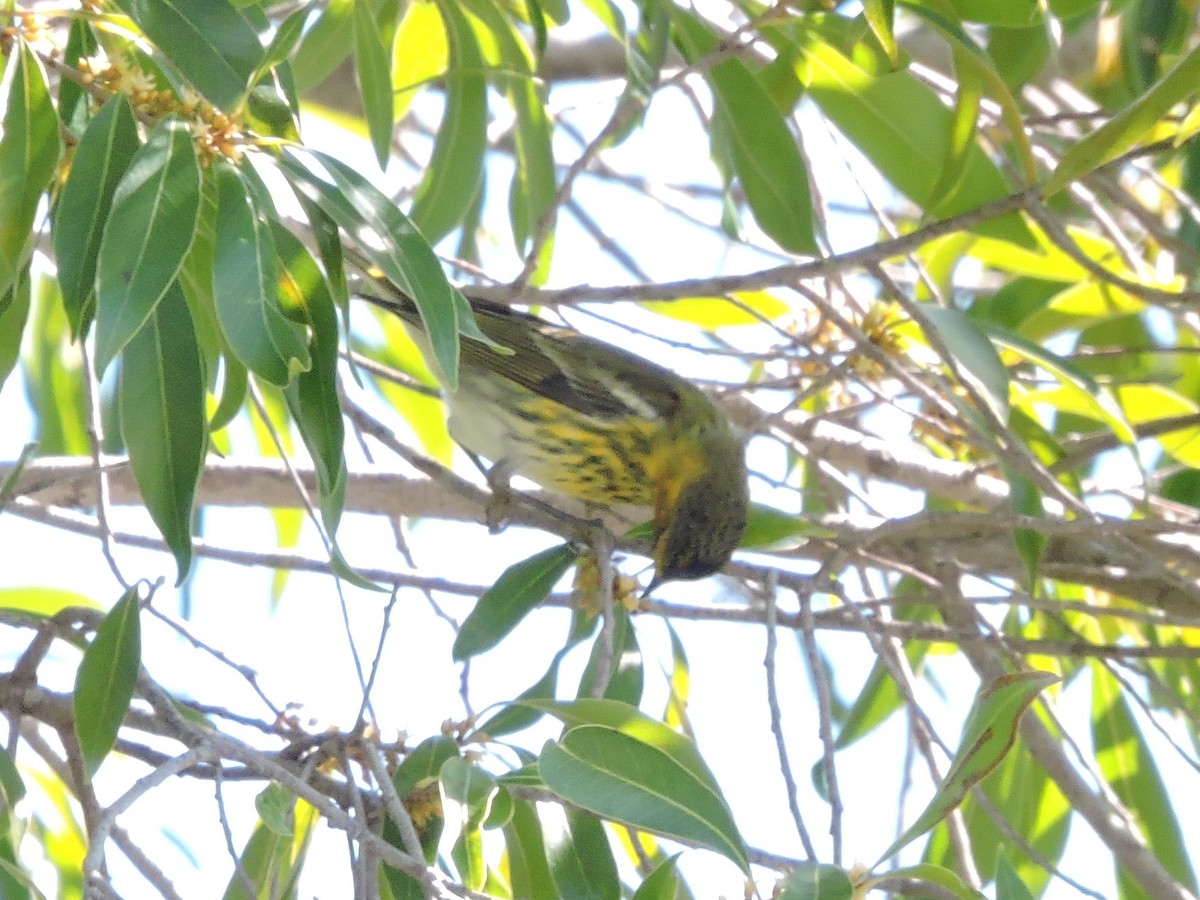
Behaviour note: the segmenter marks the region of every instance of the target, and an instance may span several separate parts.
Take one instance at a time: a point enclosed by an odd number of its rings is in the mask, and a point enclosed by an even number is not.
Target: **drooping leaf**
[[[511,20],[493,0],[465,0],[471,12],[478,17],[494,39],[497,52],[492,62],[506,73],[501,85],[516,115],[515,139],[516,167],[509,197],[510,219],[518,252],[527,254],[538,230],[553,212],[557,185],[555,162],[551,146],[553,128],[547,112],[545,98],[535,76],[534,63],[524,39]],[[550,227],[530,279],[531,284],[543,284],[548,275],[553,246],[554,222],[546,222]]]
[[[1137,143],[1178,103],[1196,93],[1200,80],[1200,46],[1183,57],[1143,95],[1104,124],[1079,141],[1064,154],[1043,190],[1044,196],[1050,196],[1065,187],[1072,181],[1118,157]]]
[[[121,433],[127,448],[132,471],[149,513],[176,559],[179,584],[187,577],[192,558],[192,518],[196,491],[207,445],[207,425],[204,406],[205,389],[200,356],[188,307],[178,283],[173,281],[162,301],[154,309],[144,326],[135,334],[122,355],[120,385]]]
[[[547,549],[509,567],[483,595],[464,621],[455,640],[452,653],[455,660],[464,660],[492,648],[541,602],[576,560],[578,554],[571,546],[564,544]]]
[[[818,253],[813,222],[813,203],[809,192],[807,168],[799,149],[797,138],[788,127],[772,100],[743,62],[736,58],[727,58],[704,70],[714,94],[718,120],[714,122],[727,142],[734,170],[746,194],[747,202],[759,226],[784,249],[797,253],[814,254]],[[672,16],[681,50],[690,63],[718,49],[718,38],[694,14],[672,6]]]
[[[931,197],[946,156],[954,114],[943,105],[937,95],[905,69],[876,76],[841,53],[815,30],[805,31],[803,51],[797,55],[797,75],[819,107],[896,188],[917,204],[925,204]],[[971,149],[956,188],[926,213],[940,219],[974,209],[1010,194],[1011,189],[1001,172],[976,143]],[[1034,246],[1034,239],[1019,215],[1014,213],[972,226],[971,232],[996,237],[1024,246]],[[896,116],[896,110],[904,110],[904,116]]]
[[[242,174],[230,163],[218,163],[213,167],[218,193],[212,284],[216,315],[226,342],[240,361],[251,371],[278,386],[287,385],[296,374],[311,367],[312,362],[300,327],[285,316],[279,305],[279,277],[276,246],[271,225]]]
[[[535,900],[559,900],[560,895],[554,883],[546,854],[544,833],[534,804],[528,801],[515,801],[513,815],[503,829],[513,896]]]
[[[345,431],[337,388],[338,331],[335,307],[324,277],[308,250],[293,234],[277,222],[273,222],[273,232],[279,257],[280,292],[292,296],[292,302],[303,309],[310,320],[313,334],[312,364],[285,389],[285,395],[316,469],[326,527],[335,532],[341,509],[326,508],[326,502],[335,498],[345,478],[344,439]]]
[[[599,725],[586,725],[570,729],[559,742],[547,744],[539,758],[538,769],[548,788],[567,802],[609,819],[711,848],[748,871],[746,850],[728,809],[716,788],[662,749],[622,731]]]
[[[391,75],[390,48],[383,45],[375,18],[368,3],[355,3],[352,17],[356,69],[368,130],[377,161],[381,169],[386,169],[390,155],[394,123]]]
[[[0,142],[0,246],[0,298],[10,293],[16,285],[32,251],[34,219],[42,196],[55,172],[61,150],[60,123],[51,99],[44,69],[38,57],[24,41],[17,39],[9,53],[2,86],[4,108],[0,123],[3,138]]]
[[[460,224],[473,203],[482,185],[484,152],[486,145],[487,103],[483,56],[469,21],[456,5],[448,3],[438,5],[449,43],[449,67],[444,78],[446,97],[442,119],[437,132],[428,167],[415,193],[411,216],[426,238],[434,244]]]
[[[969,319],[958,310],[926,304],[921,307],[921,312],[935,329],[954,359],[962,375],[970,380],[992,412],[1003,423],[1007,423],[1009,414],[1009,381],[1008,372],[988,337]]]
[[[459,292],[451,286],[430,246],[394,203],[352,168],[327,155],[311,153],[309,157],[325,169],[332,181],[316,175],[296,151],[289,151],[282,159],[284,172],[295,188],[309,198],[354,239],[363,253],[407,296],[417,304],[442,382],[450,389],[457,388],[459,352],[458,335],[460,324],[469,318],[469,305]]]
[[[0,298],[0,388],[4,384],[20,357],[21,344],[31,307],[31,290],[28,275],[24,274],[10,289],[7,294]]]
[[[1101,663],[1091,665],[1092,683],[1091,726],[1097,764],[1107,783],[1131,813],[1148,845],[1154,848],[1155,857],[1173,877],[1194,892],[1198,886],[1182,829],[1170,801],[1171,793],[1152,752],[1139,728],[1121,685]],[[1144,893],[1124,870],[1118,870],[1122,896],[1145,897]]]
[[[554,881],[562,896],[595,898],[593,900],[618,900],[622,894],[616,862],[603,825],[594,817],[569,808],[565,812],[566,828],[558,834],[550,837],[547,842],[547,854]]]
[[[1016,740],[1020,717],[1041,691],[1060,680],[1058,675],[1042,671],[1019,671],[1002,676],[980,692],[968,716],[958,750],[941,785],[924,811],[880,857],[880,861],[887,859],[942,819],[960,804],[968,791],[999,765]]]
[[[93,776],[104,759],[116,744],[119,729],[127,714],[139,674],[141,658],[140,611],[139,587],[135,585],[121,597],[102,621],[94,638],[85,650],[76,675],[73,698],[76,735],[88,777]]]
[[[102,373],[143,324],[174,282],[191,244],[199,214],[201,194],[201,174],[192,140],[185,123],[170,117],[159,124],[138,151],[117,186],[101,242],[97,267],[96,372]]]
[[[216,106],[228,112],[235,111],[264,55],[264,49],[248,20],[227,0],[181,3],[162,0],[116,0],[116,5],[132,18],[161,51],[187,78],[190,83]]]
[[[107,102],[92,120],[77,147],[69,175],[54,211],[53,238],[59,280],[73,337],[77,338],[86,331],[94,311],[96,271],[101,241],[117,186],[127,170],[140,143],[134,114],[125,94],[119,93]]]

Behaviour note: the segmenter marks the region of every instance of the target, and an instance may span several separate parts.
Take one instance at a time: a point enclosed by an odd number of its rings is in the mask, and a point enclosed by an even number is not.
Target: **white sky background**
[[[263,689],[278,704],[301,702],[300,720],[338,728],[353,727],[360,703],[337,594],[330,578],[294,573],[276,609],[268,602],[271,572],[201,560],[192,575],[190,632],[259,672]],[[715,772],[749,845],[784,855],[803,856],[790,817],[768,718],[763,662],[765,635],[760,627],[679,622],[693,668],[690,712],[702,754]],[[444,720],[462,718],[458,668],[450,662],[451,631],[419,594],[407,591],[396,605],[373,700],[385,740],[404,730],[415,742],[438,732]],[[231,872],[210,786],[175,779],[144,798],[121,821],[189,898],[211,897],[224,888]],[[583,176],[576,190],[616,242],[633,249],[654,280],[758,269],[773,258],[725,242],[697,228],[683,245],[664,243],[663,236],[684,234],[677,217],[630,193],[612,192]],[[894,717],[870,739],[838,754],[846,863],[870,864],[894,837],[906,739],[904,718]],[[121,594],[95,542],[0,514],[0,587],[39,585],[70,588],[109,605]],[[665,91],[656,98],[646,127],[604,158],[612,166],[670,183],[716,182],[706,139],[680,91]],[[549,535],[512,528],[494,537],[481,527],[422,522],[405,529],[421,573],[487,585],[509,564],[558,541]],[[808,772],[820,756],[815,700],[793,634],[781,630],[776,666],[785,729],[803,814],[822,861],[829,861],[828,807],[812,792]],[[471,662],[471,699],[477,709],[514,696],[540,678],[566,634],[567,612],[545,609],[532,615],[499,648]],[[253,715],[267,715],[240,678],[191,647],[151,617],[144,616],[144,660],[149,673],[180,694]],[[553,284],[629,282],[632,278],[599,252],[567,213],[560,215]],[[929,663],[952,695],[942,701],[920,682],[942,736],[952,746],[977,682],[962,658],[945,656]],[[338,535],[349,561],[405,568],[384,518],[350,515]],[[220,546],[269,548],[275,536],[270,516],[251,510],[212,510],[204,515],[204,537]],[[861,204],[844,170],[845,144],[825,150],[825,133],[814,127],[804,134],[826,203]],[[1081,821],[1074,822],[1064,870],[1106,895],[1114,889],[1106,851]],[[836,690],[850,703],[874,658],[857,635],[821,634],[821,646],[836,666]],[[304,880],[301,896],[348,896],[344,840],[327,832]],[[660,711],[667,697],[661,669],[671,659],[663,625],[651,616],[636,618],[646,671],[645,710]],[[14,375],[0,394],[0,459],[14,459],[31,432],[23,385]],[[699,896],[742,896],[742,880],[732,865],[702,851],[688,851],[683,860]],[[366,665],[374,657],[385,596],[345,588],[354,639]],[[587,132],[598,128],[610,107],[595,105],[595,91],[556,86],[552,102]],[[242,847],[256,820],[252,799],[262,785],[226,784],[224,792],[236,847]],[[118,547],[117,557],[127,578],[174,578],[174,562],[166,555]],[[694,376],[717,377],[710,359],[677,352],[664,359],[661,346],[616,332],[624,344]],[[376,170],[368,148],[310,126],[305,139],[368,172]],[[831,219],[836,250],[874,241],[877,227],[866,218],[838,214]],[[110,758],[96,782],[102,803],[114,799],[146,768]],[[745,603],[714,580],[663,587],[661,598]],[[1079,678],[1061,707],[1075,734],[1087,735],[1088,684]],[[517,269],[505,231],[485,254],[485,269],[499,279],[510,277]],[[64,652],[41,669],[43,684],[69,691],[77,657]],[[507,166],[497,163],[488,171],[494,222],[506,220]],[[1196,775],[1170,750],[1157,754],[1167,784],[1195,784]],[[932,790],[918,764],[905,823],[922,809]],[[108,856],[128,897],[148,895],[114,850]],[[1200,859],[1200,815],[1186,803],[1181,820],[1195,859]],[[151,531],[148,518],[137,510],[116,510],[113,527]],[[0,666],[11,664],[29,636],[0,634]],[[578,649],[562,671],[563,695],[569,695],[587,656]],[[154,599],[157,609],[178,611],[176,591],[165,586]],[[461,621],[470,602],[441,597],[444,609]],[[900,516],[914,500],[897,492],[890,512]],[[189,847],[203,866],[197,869],[163,831]],[[758,450],[761,464],[782,476],[781,462]],[[234,448],[253,446],[243,422]],[[308,529],[300,550],[321,554]],[[1076,897],[1075,890],[1052,886],[1050,898]],[[347,446],[352,468],[363,464],[352,439]],[[572,159],[578,148],[560,143],[560,159]],[[715,203],[696,211],[711,221],[718,215]],[[436,122],[436,100],[426,96],[423,106]],[[755,483],[756,500],[771,500],[761,483]],[[681,326],[678,337],[695,340],[697,334]],[[1164,742],[1148,729],[1150,743],[1160,750]],[[796,598],[784,595],[780,606],[792,609]],[[903,856],[915,862],[920,845]]]

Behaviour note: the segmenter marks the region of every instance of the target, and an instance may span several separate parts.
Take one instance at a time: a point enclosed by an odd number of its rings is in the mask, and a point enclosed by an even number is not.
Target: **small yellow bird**
[[[552,491],[600,506],[637,505],[653,508],[655,585],[667,580],[699,578],[716,572],[730,559],[746,528],[748,504],[747,474],[742,443],[719,408],[693,384],[665,368],[622,349],[502,305],[471,298],[470,304],[481,332],[509,353],[463,335],[458,389],[446,395],[451,436],[469,452],[492,461],[506,474],[519,474]],[[419,311],[408,298],[372,296],[359,290],[360,295],[420,329]]]

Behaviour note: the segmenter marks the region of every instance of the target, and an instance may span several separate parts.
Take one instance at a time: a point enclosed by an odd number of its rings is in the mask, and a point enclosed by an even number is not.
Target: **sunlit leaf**
[[[1195,93],[1200,82],[1200,48],[1195,48],[1182,58],[1143,95],[1070,148],[1063,156],[1043,189],[1046,196],[1056,193],[1072,181],[1118,157],[1137,143],[1178,103]]]
[[[721,327],[744,325],[756,325],[775,320],[787,314],[790,308],[786,301],[767,291],[743,291],[731,293],[728,299],[723,297],[706,297],[684,298],[668,301],[643,301],[640,305],[660,315],[690,323],[706,330],[714,330]]]
[[[953,116],[933,91],[904,69],[877,76],[860,67],[813,31],[807,32],[804,50],[798,57],[797,74],[815,102],[843,133],[858,147],[893,185],[915,203],[925,204],[930,198],[945,162]],[[927,212],[932,217],[943,218],[970,210],[1010,194],[1011,189],[998,169],[977,144],[972,147],[957,188]],[[977,224],[969,230],[1027,246],[1034,244],[1032,236],[1018,215],[1012,214]],[[905,114],[898,117],[894,111],[903,109]]]
[[[460,224],[482,186],[484,153],[486,142],[487,106],[484,60],[470,23],[455,4],[442,4],[437,7],[441,14],[449,41],[449,67],[443,80],[446,97],[443,114],[425,173],[415,192],[411,216],[426,238],[434,244]]]
[[[980,692],[968,716],[958,750],[941,785],[925,810],[880,857],[880,861],[890,857],[942,819],[961,803],[967,792],[999,764],[1015,742],[1021,714],[1043,689],[1060,680],[1056,674],[1038,671],[1021,671],[1002,676]]]
[[[1094,662],[1090,667],[1092,678],[1091,722],[1096,762],[1107,783],[1133,816],[1138,828],[1164,868],[1181,883],[1195,890],[1197,882],[1181,827],[1170,802],[1171,793],[1152,752],[1139,728],[1121,685],[1103,665]],[[1119,876],[1123,895],[1132,890],[1140,897],[1139,890],[1126,872],[1120,869]]]
[[[392,133],[394,124],[391,73],[391,67],[388,55],[390,48],[385,48],[381,41],[377,24],[368,4],[360,2],[354,4],[353,27],[356,69],[369,133],[377,161],[381,169],[386,169],[391,152]]]

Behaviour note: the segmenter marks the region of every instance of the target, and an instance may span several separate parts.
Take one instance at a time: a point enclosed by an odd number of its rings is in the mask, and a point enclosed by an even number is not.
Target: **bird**
[[[693,383],[666,368],[626,350],[526,312],[478,298],[468,300],[480,332],[495,345],[462,334],[457,389],[445,392],[451,437],[470,454],[487,459],[506,477],[519,474],[552,492],[603,507],[634,505],[652,508],[654,576],[646,592],[666,581],[707,577],[726,565],[746,529],[749,500],[743,441],[718,406]],[[416,303],[389,284],[385,297],[360,284],[355,293],[400,317],[424,351],[428,349]]]

